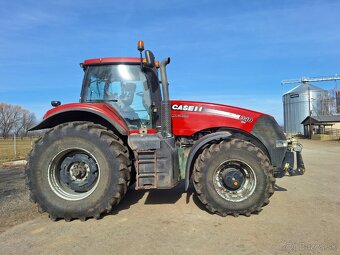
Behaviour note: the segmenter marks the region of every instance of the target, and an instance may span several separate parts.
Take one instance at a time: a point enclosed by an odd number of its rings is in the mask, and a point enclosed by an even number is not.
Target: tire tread
[[[131,169],[131,162],[130,162],[128,149],[121,139],[114,133],[110,130],[98,124],[96,124],[91,122],[78,121],[74,122],[70,122],[58,125],[50,129],[41,137],[35,141],[34,145],[27,158],[27,164],[25,170],[26,180],[26,184],[29,190],[30,196],[30,200],[34,203],[38,204],[38,211],[41,213],[47,212],[49,214],[49,218],[54,221],[58,219],[65,219],[65,221],[70,221],[74,219],[78,219],[84,221],[89,218],[100,219],[103,213],[109,213],[114,205],[115,207],[121,200],[127,191],[130,179]],[[42,203],[40,203],[37,195],[37,190],[32,183],[31,178],[33,169],[31,167],[32,161],[37,160],[36,153],[36,148],[38,147],[44,146],[46,142],[52,136],[59,132],[65,133],[70,129],[85,130],[94,135],[98,136],[98,139],[100,139],[107,144],[109,149],[116,158],[120,162],[119,171],[118,191],[107,201],[98,201],[98,205],[94,208],[90,208],[81,215],[73,216],[75,215],[55,215],[53,211],[47,207]]]
[[[237,217],[241,215],[248,217],[252,214],[256,214],[261,211],[263,206],[269,204],[269,199],[274,192],[275,177],[274,179],[273,174],[273,169],[267,156],[257,147],[253,144],[249,142],[239,139],[232,139],[229,141],[224,140],[220,142],[212,144],[203,150],[196,160],[194,165],[193,174],[193,182],[197,195],[199,199],[209,212],[218,214],[223,217],[230,215]],[[237,211],[233,210],[214,208],[213,204],[209,202],[210,198],[202,191],[204,190],[202,185],[204,185],[202,181],[203,176],[202,173],[206,170],[207,164],[207,160],[214,156],[213,154],[220,151],[227,151],[232,147],[239,149],[247,150],[254,153],[258,159],[260,163],[265,175],[267,180],[265,190],[264,196],[261,201],[261,202],[254,205],[246,210],[241,210]]]

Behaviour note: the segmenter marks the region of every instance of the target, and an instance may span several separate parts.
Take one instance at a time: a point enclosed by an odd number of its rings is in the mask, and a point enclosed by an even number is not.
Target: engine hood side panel
[[[243,130],[249,133],[251,132],[258,118],[259,118],[265,114],[241,108],[225,105],[209,103],[177,100],[173,100],[171,103],[172,129],[175,136],[190,136],[201,130],[220,127],[229,127]]]

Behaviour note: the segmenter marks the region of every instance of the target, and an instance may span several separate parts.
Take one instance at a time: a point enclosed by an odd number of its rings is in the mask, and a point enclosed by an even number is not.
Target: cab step
[[[154,150],[146,150],[144,151],[135,151],[136,159],[135,163],[136,171],[136,184],[135,188],[136,190],[140,190],[157,189],[157,158],[156,151]]]

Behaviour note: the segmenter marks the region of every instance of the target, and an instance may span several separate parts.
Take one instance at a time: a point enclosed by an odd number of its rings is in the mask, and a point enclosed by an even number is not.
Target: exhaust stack
[[[164,137],[172,137],[171,122],[171,107],[169,97],[169,92],[167,76],[166,67],[170,62],[170,58],[168,57],[163,60],[160,64],[161,83],[162,83],[163,98],[161,108],[161,113],[162,119],[161,117],[162,129],[162,133]]]

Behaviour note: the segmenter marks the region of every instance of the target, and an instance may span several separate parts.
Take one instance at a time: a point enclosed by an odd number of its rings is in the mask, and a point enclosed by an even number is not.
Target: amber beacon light
[[[140,40],[138,42],[138,49],[141,53],[144,49],[144,41]]]

